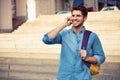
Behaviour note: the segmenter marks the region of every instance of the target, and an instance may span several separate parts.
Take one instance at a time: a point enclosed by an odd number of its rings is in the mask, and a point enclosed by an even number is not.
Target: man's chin
[[[79,25],[75,25],[73,24],[74,27],[77,27]]]
[[[73,27],[78,28],[80,26],[78,25],[73,25]]]
[[[73,26],[76,28],[80,28],[80,26]]]
[[[76,28],[77,28],[81,27],[83,24],[83,23],[79,24],[74,25],[74,24],[72,25]]]

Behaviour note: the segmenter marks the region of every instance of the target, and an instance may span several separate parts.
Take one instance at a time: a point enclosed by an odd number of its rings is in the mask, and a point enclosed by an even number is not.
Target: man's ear
[[[84,19],[85,22],[87,20],[87,16],[85,16]]]

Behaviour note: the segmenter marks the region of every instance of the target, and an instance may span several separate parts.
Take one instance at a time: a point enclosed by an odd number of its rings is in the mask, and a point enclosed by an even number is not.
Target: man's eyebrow
[[[78,14],[79,15],[72,14],[72,16],[82,16]]]

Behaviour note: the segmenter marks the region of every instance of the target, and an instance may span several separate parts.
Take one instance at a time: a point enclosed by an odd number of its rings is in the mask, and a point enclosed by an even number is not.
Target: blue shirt
[[[84,32],[85,32],[85,28],[83,28],[79,34],[76,34],[73,30],[72,28],[67,30],[63,30],[55,37],[57,38],[51,39],[48,37],[48,34],[45,34],[43,38],[43,42],[47,44],[60,44],[62,45],[61,49],[60,62],[57,76],[57,80],[92,80],[92,76],[89,70],[89,68],[82,59],[80,55],[79,51],[81,48],[82,41]],[[93,56],[97,59],[97,63],[98,65],[103,63],[105,61],[105,57],[104,52],[102,48],[101,43],[98,37],[95,33],[92,32],[90,35],[88,42],[87,49],[87,55],[89,56]]]

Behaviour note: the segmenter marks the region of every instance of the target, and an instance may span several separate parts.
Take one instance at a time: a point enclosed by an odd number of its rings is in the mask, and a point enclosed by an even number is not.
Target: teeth
[[[77,21],[72,22],[75,23],[77,23]]]

